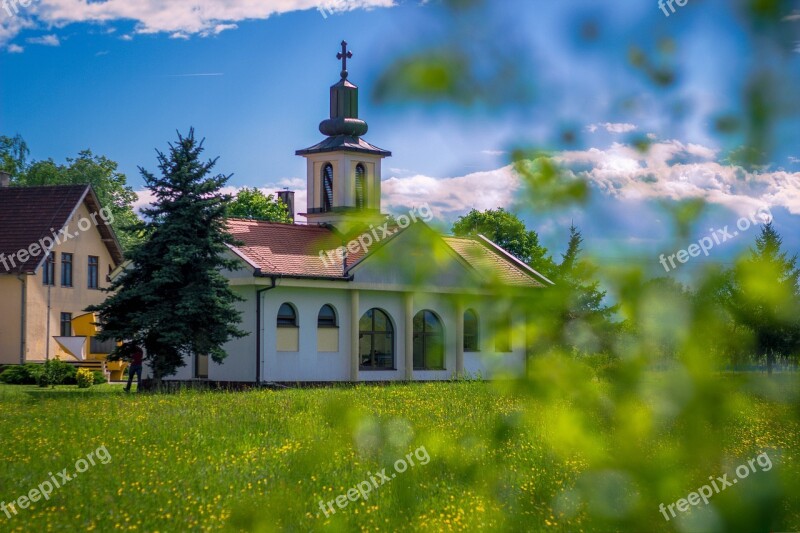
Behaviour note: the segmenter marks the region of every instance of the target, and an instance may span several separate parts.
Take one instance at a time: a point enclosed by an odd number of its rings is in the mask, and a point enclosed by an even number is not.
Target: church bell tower
[[[295,152],[307,159],[307,211],[304,215],[310,224],[329,224],[338,228],[356,222],[380,217],[381,197],[381,165],[383,158],[391,156],[391,152],[375,147],[361,138],[368,132],[368,124],[358,117],[358,87],[348,81],[347,60],[354,56],[347,48],[347,42],[342,41],[342,51],[336,55],[342,62],[341,80],[330,88],[330,118],[323,121],[319,127],[321,133],[328,137],[317,145]]]

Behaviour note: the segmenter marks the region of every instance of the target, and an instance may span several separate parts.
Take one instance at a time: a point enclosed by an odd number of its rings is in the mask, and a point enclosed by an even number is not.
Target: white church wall
[[[225,345],[224,349],[228,356],[221,365],[209,360],[209,369],[208,379],[214,381],[255,382],[256,368],[256,313],[255,286],[250,286],[230,286],[234,292],[246,300],[234,304],[237,310],[241,312],[241,321],[238,328],[250,334],[245,337],[232,340]]]
[[[265,292],[262,313],[264,332],[262,340],[262,381],[292,382],[335,381],[349,381],[350,363],[349,319],[350,299],[349,292],[345,290],[278,286],[276,289]],[[278,310],[283,303],[291,303],[298,312],[299,338],[299,349],[295,352],[278,352],[276,340],[277,320]],[[317,352],[317,320],[320,309],[326,304],[332,305],[336,311],[339,328],[339,343],[338,350],[330,352]]]

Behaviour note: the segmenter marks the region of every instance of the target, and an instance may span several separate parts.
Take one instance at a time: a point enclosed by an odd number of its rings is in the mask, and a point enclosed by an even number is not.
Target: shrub
[[[76,375],[76,380],[78,388],[89,388],[94,382],[94,373],[90,370],[86,368],[78,368]]]
[[[53,386],[63,383],[67,377],[72,377],[76,371],[73,367],[57,358],[48,360],[44,365],[44,369],[39,378],[38,383],[40,387]]]
[[[5,369],[0,375],[0,382],[13,385],[31,384],[35,383],[35,379],[29,372],[27,365],[11,366]]]
[[[94,384],[98,384],[107,383],[108,379],[107,381],[105,374],[101,371],[95,370],[91,373],[93,373],[94,380]]]

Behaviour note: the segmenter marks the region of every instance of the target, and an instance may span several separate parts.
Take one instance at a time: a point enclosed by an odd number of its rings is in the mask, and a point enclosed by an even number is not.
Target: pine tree
[[[570,228],[570,236],[567,250],[562,256],[562,262],[555,268],[554,291],[557,293],[563,321],[568,328],[571,323],[581,323],[591,329],[595,336],[604,340],[603,344],[607,344],[610,336],[616,330],[616,325],[611,322],[617,308],[605,305],[606,291],[600,290],[600,281],[596,278],[597,270],[592,264],[581,257],[583,240],[582,234],[573,224]]]
[[[790,257],[782,250],[783,240],[770,222],[763,226],[755,245],[746,257],[737,264],[733,272],[730,304],[737,321],[752,331],[754,336],[758,355],[766,356],[768,369],[770,373],[778,355],[795,355],[800,347],[800,270],[797,266],[797,255]]]
[[[221,347],[230,339],[246,336],[237,326],[241,317],[234,305],[240,298],[232,292],[221,270],[238,268],[236,262],[225,258],[227,244],[235,244],[225,225],[225,214],[230,197],[219,192],[229,178],[223,175],[209,176],[217,161],[202,162],[203,142],[196,142],[193,128],[186,137],[178,135],[178,143],[169,145],[169,154],[157,152],[161,177],[139,168],[147,187],[156,199],[153,206],[143,210],[146,221],[140,225],[147,239],[129,252],[130,261],[121,275],[115,279],[108,290],[113,294],[102,304],[88,309],[98,312],[102,329],[101,339],[115,339],[127,342],[114,356],[123,358],[125,348],[136,342],[144,347],[157,384],[164,377],[174,374],[179,367],[185,366],[185,359],[197,354],[210,356],[214,362],[221,363],[227,355]]]

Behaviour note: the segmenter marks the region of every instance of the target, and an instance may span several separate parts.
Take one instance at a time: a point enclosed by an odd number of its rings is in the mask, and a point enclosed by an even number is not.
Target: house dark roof
[[[60,185],[55,186],[21,187],[0,187],[0,253],[8,257],[22,250],[26,250],[33,244],[46,237],[51,237],[66,225],[75,211],[82,203],[86,203],[88,210],[93,213],[100,212],[101,206],[90,185]],[[110,226],[99,217],[97,228],[116,266],[122,262],[122,250]],[[34,273],[45,258],[44,254],[40,253],[20,265],[16,260],[16,267],[7,269],[0,263],[0,273]]]
[[[241,245],[232,250],[257,270],[256,275],[273,275],[289,277],[310,278],[346,279],[341,257],[333,254],[325,255],[328,251],[332,252],[358,235],[343,237],[327,227],[284,224],[238,219],[229,219],[228,230]],[[523,287],[543,287],[551,282],[526,265],[522,264],[485,238],[468,238],[442,237],[445,243],[488,283],[494,282]],[[349,268],[366,259],[366,254],[361,250],[354,254],[348,254],[347,263]],[[370,250],[371,255],[403,231],[399,231]]]

